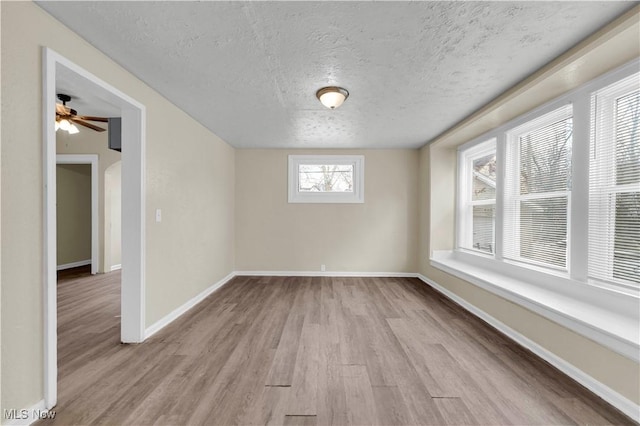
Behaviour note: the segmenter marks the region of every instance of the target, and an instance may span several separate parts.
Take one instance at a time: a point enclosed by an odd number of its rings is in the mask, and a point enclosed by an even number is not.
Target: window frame
[[[486,256],[491,257],[495,257],[497,235],[496,222],[494,218],[493,233],[493,252],[489,252],[473,248],[473,207],[483,205],[494,205],[497,210],[497,181],[496,184],[496,198],[487,200],[472,200],[471,194],[473,186],[473,162],[477,159],[495,152],[497,156],[496,138],[491,138],[480,143],[473,147],[458,153],[458,160],[462,167],[458,167],[458,178],[459,182],[458,197],[457,225],[456,232],[457,245],[461,250],[466,250]]]
[[[505,141],[504,145],[505,155],[501,165],[504,171],[501,175],[503,180],[503,192],[504,202],[500,211],[504,237],[501,242],[501,250],[504,256],[505,249],[508,245],[509,251],[515,255],[509,258],[511,261],[521,263],[525,265],[533,265],[546,269],[569,273],[571,246],[571,212],[572,208],[571,197],[572,191],[571,189],[523,194],[519,192],[521,167],[520,156],[521,152],[520,137],[541,128],[573,117],[573,106],[569,103],[549,112],[540,114],[523,123],[504,132]],[[521,221],[520,210],[520,202],[541,199],[550,199],[563,197],[567,199],[566,217],[566,233],[565,266],[557,266],[523,257],[520,252],[521,241],[520,228]],[[518,204],[514,209],[507,209],[505,205],[511,202]],[[513,226],[513,232],[507,232],[507,226]]]
[[[364,203],[364,155],[288,155],[288,203],[336,203],[353,204]],[[301,192],[299,189],[299,165],[349,165],[353,166],[353,192]]]

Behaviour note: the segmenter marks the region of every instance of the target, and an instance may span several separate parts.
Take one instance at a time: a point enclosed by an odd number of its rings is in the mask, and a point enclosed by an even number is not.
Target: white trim
[[[491,316],[435,282],[418,273],[418,278],[491,326],[522,346],[528,349],[597,395],[635,421],[640,423],[640,406],[558,356]]]
[[[121,268],[121,264],[116,264],[111,266],[110,271],[114,271],[122,269]]]
[[[43,141],[44,213],[43,231],[44,235],[43,248],[44,276],[44,394],[45,407],[50,408],[56,405],[57,399],[57,292],[56,279],[57,253],[56,240],[57,236],[56,223],[56,152],[55,113],[54,108],[56,101],[55,87],[56,83],[56,55],[44,47],[43,52],[43,121],[42,125],[43,133]]]
[[[403,272],[362,272],[340,271],[270,271],[236,271],[235,276],[286,276],[309,277],[404,277],[413,278],[417,277],[417,273]]]
[[[58,154],[56,157],[56,164],[89,164],[91,167],[91,274],[94,275],[97,273],[98,263],[98,255],[99,251],[98,236],[99,231],[98,226],[98,200],[99,196],[98,155],[94,154]]]
[[[153,324],[145,330],[145,339],[150,337],[191,309],[201,302],[211,294],[220,288],[234,278],[236,274],[232,272],[220,280],[186,302]]]
[[[43,243],[44,289],[44,398],[47,409],[55,406],[57,401],[57,372],[56,239],[56,139],[55,131],[56,68],[66,68],[73,79],[75,85],[82,86],[104,101],[121,109],[122,123],[122,140],[127,149],[123,150],[122,161],[123,184],[122,199],[123,212],[122,231],[123,272],[121,282],[121,340],[126,343],[144,341],[145,295],[145,198],[144,176],[145,166],[146,109],[143,105],[47,47],[42,48],[43,75],[42,92],[43,165],[44,201]]]
[[[19,426],[30,425],[36,422],[42,418],[37,416],[33,414],[39,413],[43,415],[49,412],[46,408],[44,399],[29,408],[25,409],[18,409],[18,415],[21,416],[24,414],[26,418],[12,419],[8,421],[4,416],[5,415],[4,410],[8,409],[3,407],[2,420],[2,424],[6,426]]]
[[[74,268],[82,266],[91,265],[93,270],[93,264],[91,259],[87,259],[87,260],[78,261],[60,265],[57,266],[56,269],[58,271]]]
[[[589,120],[574,120],[573,127],[571,162],[571,188],[567,216],[567,254],[566,262],[571,279],[582,282],[586,282],[588,278],[589,217],[589,186],[592,185],[589,178],[590,159],[591,101],[589,93],[582,92],[577,94],[573,102],[573,115],[579,117],[589,117]],[[584,218],[585,212],[587,212],[586,221]]]
[[[364,155],[288,155],[288,203],[364,203],[364,165],[365,159]],[[349,165],[353,167],[353,192],[299,192],[299,166],[304,164],[319,165]]]

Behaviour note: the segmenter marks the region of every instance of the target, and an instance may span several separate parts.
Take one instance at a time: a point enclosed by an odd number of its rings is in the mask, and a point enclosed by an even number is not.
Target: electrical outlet
[[[161,209],[157,208],[159,209],[156,209],[156,216],[155,218],[158,223],[162,221],[162,216]]]
[[[325,272],[326,268],[324,264],[322,264],[321,267],[321,271],[324,272]]]

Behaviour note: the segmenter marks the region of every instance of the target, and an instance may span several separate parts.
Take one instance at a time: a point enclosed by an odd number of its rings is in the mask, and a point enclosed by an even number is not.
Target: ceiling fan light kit
[[[345,89],[341,87],[335,86],[328,86],[320,89],[316,92],[316,96],[321,103],[326,107],[330,109],[335,109],[342,105],[349,95],[349,92]]]
[[[108,118],[103,117],[83,116],[77,115],[77,111],[66,106],[66,103],[71,100],[71,96],[64,94],[58,94],[57,97],[63,104],[56,104],[56,118],[55,129],[56,131],[61,130],[66,131],[70,134],[75,134],[79,133],[79,129],[76,124],[89,128],[95,131],[102,132],[107,130],[88,122],[89,121],[108,122]]]
[[[69,121],[65,119],[61,119],[58,123],[58,128],[65,131],[68,131],[70,127],[70,125]]]

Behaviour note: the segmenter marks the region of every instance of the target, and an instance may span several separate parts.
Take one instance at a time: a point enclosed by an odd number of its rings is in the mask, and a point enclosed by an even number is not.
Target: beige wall
[[[1,31],[2,149],[1,154],[2,286],[1,306],[2,342],[2,409],[31,407],[43,399],[43,241],[42,84],[42,45],[51,48],[146,106],[147,119],[145,180],[146,186],[146,325],[150,325],[234,270],[234,150],[183,112],[32,3],[18,2],[2,2]],[[155,208],[163,208],[163,222],[154,223]]]
[[[326,271],[386,272],[415,272],[417,267],[418,230],[417,209],[418,150],[353,150],[337,151],[315,150],[244,150],[236,150],[236,271],[320,271],[321,264],[326,264]],[[363,154],[365,158],[365,202],[361,204],[289,204],[287,198],[288,154],[337,154]]]
[[[472,117],[423,148],[420,153],[420,240],[419,269],[422,274],[584,372],[634,402],[640,405],[639,364],[593,341],[539,315],[433,267],[429,263],[430,250],[452,249],[454,245],[456,147],[509,120],[583,83],[640,55],[638,6],[632,12],[567,53]]]
[[[57,266],[91,259],[91,165],[79,164],[62,164],[56,166],[57,194]]]
[[[63,131],[56,132],[56,154],[94,154],[98,155],[98,260],[97,271],[100,273],[109,272],[109,265],[105,265],[105,242],[106,244],[105,234],[108,230],[105,219],[105,171],[113,164],[121,160],[121,156],[120,152],[108,149],[108,131],[102,132],[97,132],[80,126],[76,126],[79,128],[79,133],[73,135]]]

